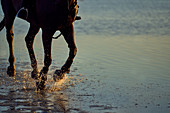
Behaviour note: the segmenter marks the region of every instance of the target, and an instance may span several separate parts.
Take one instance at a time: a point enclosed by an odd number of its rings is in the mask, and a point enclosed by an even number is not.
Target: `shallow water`
[[[9,78],[6,73],[8,54],[8,45],[5,36],[5,29],[0,34],[0,73],[0,112],[104,112],[127,113],[170,113],[170,107],[170,53],[170,0],[141,0],[109,0],[105,1],[101,0],[79,0],[80,9],[79,13],[82,17],[82,21],[75,22],[75,27],[76,43],[78,47],[78,53],[71,69],[71,73],[66,76],[63,81],[56,83],[52,80],[52,75],[55,70],[60,68],[64,63],[68,55],[68,49],[63,37],[53,41],[53,46],[52,53],[53,61],[48,75],[47,90],[40,92],[36,91],[35,81],[30,76],[31,68],[28,53],[25,45],[24,38],[28,29],[28,23],[17,18],[14,25],[14,31],[15,35],[14,44],[14,51],[16,59],[16,74],[15,78]],[[34,46],[39,65],[39,71],[43,66],[43,48],[41,42],[41,30],[36,38]],[[2,16],[0,16],[0,20],[2,20]]]
[[[94,1],[86,0],[82,0],[82,2],[80,2],[80,13],[82,16],[83,21],[79,23],[78,22],[77,29],[78,33],[87,34],[103,35],[108,36],[122,35],[141,35],[145,34],[150,35],[170,35],[170,1],[168,0],[137,0],[104,0],[106,1],[100,0],[92,0]]]

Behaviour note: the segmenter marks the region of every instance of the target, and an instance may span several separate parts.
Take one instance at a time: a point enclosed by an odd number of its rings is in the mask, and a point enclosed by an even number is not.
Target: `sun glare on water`
[[[68,75],[64,75],[66,76],[61,80],[56,82],[51,78],[48,78],[46,86],[46,89],[48,92],[59,91],[63,89],[64,89],[69,86],[68,82],[70,81],[70,77],[69,79]]]

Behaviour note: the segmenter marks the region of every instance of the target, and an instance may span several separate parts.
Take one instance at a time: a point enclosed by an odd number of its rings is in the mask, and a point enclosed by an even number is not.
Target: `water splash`
[[[70,79],[69,78],[66,74],[65,76],[62,80],[55,82],[52,78],[48,78],[47,82],[46,86],[47,85],[46,91],[47,90],[49,92],[58,91],[66,89],[68,85],[67,84]]]

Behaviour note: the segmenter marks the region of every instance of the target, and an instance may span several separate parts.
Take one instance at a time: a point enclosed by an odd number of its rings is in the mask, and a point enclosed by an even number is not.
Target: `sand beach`
[[[52,56],[53,60],[48,75],[48,79],[45,91],[37,92],[35,82],[31,77],[31,65],[24,38],[29,28],[29,24],[23,20],[16,18],[14,25],[14,48],[16,71],[16,77],[9,77],[6,73],[7,66],[9,65],[8,60],[8,44],[5,35],[5,28],[0,33],[0,112],[26,112],[49,113],[53,112],[84,113],[170,113],[170,30],[170,0],[160,0],[118,0],[78,0],[80,7],[79,13],[83,20],[74,22],[75,30],[76,43],[78,50],[77,55],[71,68],[71,72],[64,77],[64,79],[59,82],[54,82],[52,77],[55,70],[60,68],[64,63],[68,55],[69,50],[63,36],[56,40],[53,40],[52,47]],[[34,44],[35,54],[39,64],[39,71],[43,66],[43,49],[41,35],[41,29],[36,38]],[[3,13],[0,6],[0,20],[3,20]],[[57,31],[55,35],[60,34]]]

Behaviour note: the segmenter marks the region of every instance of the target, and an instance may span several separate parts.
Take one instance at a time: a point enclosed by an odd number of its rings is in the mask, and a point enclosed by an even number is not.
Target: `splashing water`
[[[16,76],[11,78],[12,77],[8,77],[8,75],[6,73],[6,69],[7,65],[3,63],[1,63],[1,70],[2,72],[0,76],[1,76],[1,78],[0,85],[5,87],[4,88],[4,89],[9,88],[9,90],[13,90],[14,91],[23,89],[21,90],[34,90],[36,93],[36,80],[33,80],[30,75],[31,71],[31,69],[30,69],[26,66],[27,67],[23,67],[22,64],[16,64],[16,67],[21,67],[17,69]],[[54,81],[52,75],[53,77],[53,73],[51,72],[50,71],[48,75],[48,79],[46,83],[46,87],[45,91],[48,92],[60,91],[65,89],[69,86],[73,86],[74,81],[74,77],[69,75],[65,74],[64,78],[61,80],[56,82]],[[25,64],[24,62],[23,65]],[[41,65],[40,68],[42,67]]]
[[[0,81],[0,112],[16,112],[20,111],[27,112],[64,112],[68,110],[68,92],[65,90],[69,88],[67,87],[73,86],[74,82],[76,81],[75,76],[69,75],[66,74],[64,78],[61,80],[57,82],[54,81],[52,76],[54,74],[50,71],[48,75],[48,78],[45,90],[39,91],[37,93],[36,81],[32,79],[30,75],[31,71],[31,68],[26,67],[28,66],[21,66],[25,64],[26,63],[16,63],[16,67],[21,67],[16,70],[16,76],[14,77],[10,77],[6,74],[6,70],[7,64],[1,60],[0,67],[1,74],[0,75],[1,80]]]
[[[68,88],[68,82],[70,81],[70,77],[69,79],[68,75],[64,75],[66,76],[61,80],[56,82],[51,78],[50,77],[47,81],[46,87],[47,86],[46,90],[49,92],[58,91],[59,91],[66,88],[67,86]]]

